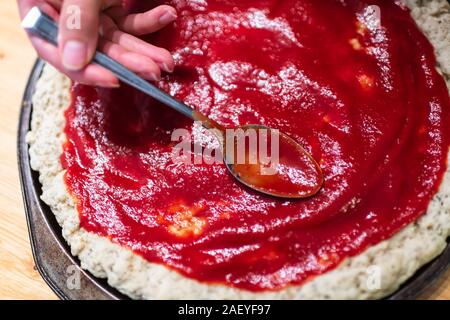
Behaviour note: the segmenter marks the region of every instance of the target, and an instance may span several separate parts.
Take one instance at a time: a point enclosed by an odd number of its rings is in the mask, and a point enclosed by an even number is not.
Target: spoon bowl
[[[311,155],[297,142],[289,136],[279,130],[256,124],[239,126],[235,131],[234,138],[227,137],[224,148],[224,163],[232,175],[240,182],[250,188],[267,195],[282,198],[298,199],[310,197],[316,194],[322,187],[324,180],[321,168]],[[229,152],[232,147],[233,152]]]

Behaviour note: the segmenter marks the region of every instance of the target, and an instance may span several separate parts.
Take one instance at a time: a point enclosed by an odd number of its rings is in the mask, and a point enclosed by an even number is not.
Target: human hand
[[[30,34],[29,38],[40,57],[48,62],[75,81],[86,84],[107,87],[117,87],[119,83],[117,78],[109,71],[98,65],[90,64],[96,49],[98,49],[144,78],[155,81],[160,79],[161,71],[172,72],[174,67],[174,62],[170,53],[165,49],[157,47],[140,40],[137,36],[154,32],[173,22],[177,18],[175,8],[167,5],[162,5],[143,13],[135,14],[129,14],[122,8],[122,0],[17,0],[22,20],[32,7],[37,6],[54,19],[59,22],[59,35],[57,48],[43,40]],[[78,26],[76,19],[78,14],[79,20]]]

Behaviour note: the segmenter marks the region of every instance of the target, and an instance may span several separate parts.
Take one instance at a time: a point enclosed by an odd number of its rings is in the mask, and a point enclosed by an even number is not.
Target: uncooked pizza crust
[[[371,299],[383,297],[393,292],[417,270],[442,252],[446,245],[446,240],[450,233],[450,169],[446,172],[442,185],[429,206],[426,214],[400,231],[393,237],[369,248],[357,256],[345,259],[337,268],[302,285],[291,286],[280,291],[256,293],[221,285],[205,284],[183,276],[161,265],[148,262],[128,249],[80,228],[78,212],[63,180],[64,173],[60,161],[64,139],[64,111],[70,103],[69,80],[50,66],[46,66],[37,86],[33,99],[32,129],[27,138],[29,145],[31,167],[40,173],[39,178],[42,185],[42,200],[49,205],[62,228],[63,236],[69,244],[73,255],[78,256],[81,262],[81,266],[99,278],[107,278],[109,284],[130,297],[140,299],[339,299]],[[417,0],[405,0],[412,10],[412,15],[434,45],[439,63],[438,67],[445,77],[450,89],[450,7],[446,0],[421,1]]]

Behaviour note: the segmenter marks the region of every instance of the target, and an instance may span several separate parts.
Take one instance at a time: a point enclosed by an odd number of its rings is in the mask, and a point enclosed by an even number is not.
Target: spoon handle
[[[194,116],[194,110],[189,106],[174,98],[148,82],[130,70],[101,52],[97,51],[96,52],[93,59],[93,62],[109,70],[121,80],[131,86],[147,94],[162,103],[185,115],[195,121],[199,119]],[[57,45],[58,31],[58,27],[53,19],[43,12],[37,7],[33,7],[26,16],[22,22],[23,28],[35,35],[45,40],[54,45]]]
[[[121,80],[131,86],[154,98],[163,104],[168,106],[181,113],[193,120],[197,120],[193,116],[193,109],[187,105],[176,99],[145,80],[108,56],[102,53],[97,51],[93,59],[93,62],[109,70]]]

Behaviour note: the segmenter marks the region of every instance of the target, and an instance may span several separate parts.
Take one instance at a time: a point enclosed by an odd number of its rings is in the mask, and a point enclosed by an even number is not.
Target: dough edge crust
[[[406,226],[392,237],[367,249],[360,254],[346,259],[336,268],[301,285],[293,285],[279,291],[257,293],[222,285],[202,283],[184,276],[162,265],[148,262],[128,249],[97,235],[80,228],[78,214],[73,200],[67,190],[63,179],[64,173],[60,161],[63,143],[65,139],[63,131],[65,123],[64,112],[70,101],[70,80],[47,64],[37,84],[33,99],[33,111],[31,129],[27,136],[29,146],[30,162],[32,169],[39,172],[39,179],[42,185],[41,199],[50,207],[62,229],[63,236],[70,246],[72,254],[80,259],[82,268],[101,278],[107,278],[108,284],[134,299],[377,299],[391,294],[422,266],[440,254],[446,246],[446,240],[450,233],[450,167],[446,172],[439,190],[430,203],[426,214],[414,222]],[[450,90],[450,6],[446,0],[403,0],[412,9],[412,15],[434,46],[438,62],[438,69],[443,74]],[[379,272],[381,284],[379,289],[371,289],[372,272]],[[447,160],[450,165],[450,152]]]

